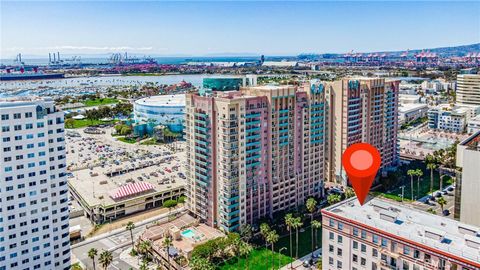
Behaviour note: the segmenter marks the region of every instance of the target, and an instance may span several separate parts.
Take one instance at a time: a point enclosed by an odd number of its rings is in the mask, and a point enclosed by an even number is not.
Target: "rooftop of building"
[[[398,109],[400,113],[404,113],[414,111],[423,108],[428,108],[428,105],[424,103],[401,103]]]
[[[160,250],[164,250],[163,243],[164,238],[168,235],[172,236],[172,246],[180,253],[187,255],[193,251],[194,247],[209,240],[225,236],[222,232],[214,228],[198,222],[199,221],[187,214],[184,214],[172,220],[172,221],[161,224],[150,226],[141,234],[141,239],[151,241],[153,248]]]
[[[475,150],[480,151],[480,131],[478,131],[470,136],[466,139],[461,142],[460,141],[460,145],[468,147],[469,150]],[[480,116],[479,119],[477,120],[480,120]]]
[[[410,206],[378,198],[373,198],[361,206],[356,197],[354,197],[324,209],[323,208],[324,216],[331,215],[349,221],[360,223],[366,227],[367,226],[380,233],[390,234],[405,240],[414,242],[418,245],[455,255],[477,263],[480,261],[480,228],[466,224],[450,219],[418,210]]]
[[[18,96],[16,97],[12,97],[0,98],[0,107],[7,107],[16,106],[22,104],[33,104],[37,102],[53,102],[53,99],[50,97],[27,96]]]
[[[165,95],[153,96],[140,99],[135,101],[135,103],[139,105],[152,106],[173,107],[185,107],[185,101],[186,99],[185,94],[179,94],[177,95]]]
[[[177,175],[184,172],[179,156],[175,154],[169,157],[162,157],[144,158],[127,162],[118,163],[118,165],[107,165],[103,167],[94,167],[90,169],[84,169],[72,172],[72,176],[68,179],[70,187],[76,191],[89,206],[104,205],[112,205],[124,201],[143,196],[148,196],[160,192],[182,188],[185,186],[185,180]],[[129,192],[133,195],[127,196],[119,196]]]

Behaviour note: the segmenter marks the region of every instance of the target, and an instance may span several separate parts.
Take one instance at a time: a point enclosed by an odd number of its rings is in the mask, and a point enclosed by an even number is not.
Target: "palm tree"
[[[166,250],[166,254],[168,262],[168,268],[170,269],[171,267],[170,262],[169,247],[170,247],[172,243],[172,239],[170,235],[167,235],[164,239],[163,243],[162,243]]]
[[[420,194],[419,196],[420,188],[420,177],[423,176],[423,171],[421,169],[417,169],[416,171],[415,169],[415,173],[417,177],[417,198],[419,198]]]
[[[304,225],[303,224],[301,218],[302,217],[296,217],[298,218],[294,218],[292,225],[292,229],[293,227],[296,231],[296,255],[295,259],[298,259],[298,238],[299,228]]]
[[[105,270],[106,270],[108,266],[112,263],[113,260],[113,256],[111,252],[107,250],[104,250],[100,255],[99,260]]]
[[[151,247],[151,242],[147,240],[140,242],[137,247],[139,253],[140,253],[145,257],[143,258],[147,258],[152,246]]]
[[[130,232],[131,239],[132,249],[134,249],[133,231],[134,227],[135,229],[135,224],[131,221],[129,221],[126,226],[126,230],[129,230]]]
[[[306,202],[306,207],[308,211],[309,212],[310,212],[311,221],[310,226],[311,224],[311,249],[312,251],[311,256],[313,259],[314,243],[314,232],[312,224],[313,220],[313,213],[315,212],[317,203],[315,199],[313,198],[308,198]]]
[[[318,232],[318,228],[319,230],[322,226],[322,225],[321,221],[315,220],[313,220],[311,226],[312,224],[312,226],[315,230],[315,238],[314,236],[315,244],[315,249],[317,248],[316,241],[317,243]]]
[[[416,171],[414,170],[408,170],[407,172],[407,176],[408,174],[411,178],[411,200],[413,200],[413,194],[414,190],[413,185],[413,178],[416,174]]]
[[[268,243],[271,245],[272,255],[272,269],[274,269],[274,244],[279,240],[279,236],[276,232],[275,230],[272,230],[268,232],[266,239],[267,243]]]
[[[143,261],[142,259],[142,264],[140,266],[140,270],[148,270],[148,262],[145,258]]]
[[[241,241],[239,245],[238,253],[240,257],[245,257],[246,269],[250,268],[249,267],[248,260],[250,254],[253,250],[253,248],[249,243],[242,241]]]
[[[290,252],[290,257],[293,257],[292,252],[293,254],[292,243],[292,233],[293,223],[294,219],[292,214],[290,213],[289,213],[285,215],[285,223],[289,232],[289,236]],[[291,270],[292,268],[293,260],[290,265]]]
[[[427,165],[427,169],[431,170],[430,171],[430,191],[432,198],[433,196],[433,183],[434,179],[433,181],[434,175],[434,169],[437,167],[436,164],[432,163],[428,163]]]
[[[266,239],[268,234],[270,231],[271,230],[269,225],[266,223],[262,223],[260,226],[260,233],[264,239],[266,243],[265,244],[266,249],[267,247],[267,243]]]
[[[437,202],[440,206],[443,214],[445,204],[447,204],[447,201],[442,197],[440,197],[437,201]]]
[[[95,255],[96,257],[98,252],[97,249],[93,248],[91,248],[88,252],[88,257],[92,260],[93,266],[93,270],[97,269],[96,268],[95,261]]]

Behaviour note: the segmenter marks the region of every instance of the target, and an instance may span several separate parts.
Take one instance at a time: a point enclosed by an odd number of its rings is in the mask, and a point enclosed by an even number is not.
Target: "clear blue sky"
[[[367,1],[345,2],[175,2],[151,1],[146,2],[114,1],[103,2],[93,1],[17,2],[0,0],[1,18],[1,58],[9,58],[17,53],[36,55],[44,55],[50,51],[59,51],[66,54],[90,54],[126,51],[152,55],[198,55],[230,53],[247,53],[273,55],[297,54],[307,52],[323,53],[328,52],[399,50],[468,44],[480,42],[480,2],[417,2]]]

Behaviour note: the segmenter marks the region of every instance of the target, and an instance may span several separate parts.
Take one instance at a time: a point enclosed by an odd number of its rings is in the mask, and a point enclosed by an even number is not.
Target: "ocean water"
[[[242,62],[259,61],[261,56],[249,56],[227,57],[189,57],[152,57],[160,64],[182,64],[190,62]],[[81,63],[86,64],[109,64],[109,58],[107,57],[90,58],[86,57],[85,58],[81,57]],[[23,58],[22,61],[27,65],[48,65],[48,57],[45,58]],[[0,64],[9,65],[14,65],[14,59],[0,59]],[[60,58],[63,59],[69,59],[69,57]],[[283,57],[279,57],[280,59]]]

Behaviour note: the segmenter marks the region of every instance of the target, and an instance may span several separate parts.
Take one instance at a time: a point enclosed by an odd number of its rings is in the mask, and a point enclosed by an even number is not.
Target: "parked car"
[[[446,210],[443,210],[442,214],[445,216],[447,216],[451,213],[450,212],[448,209],[444,209]]]

